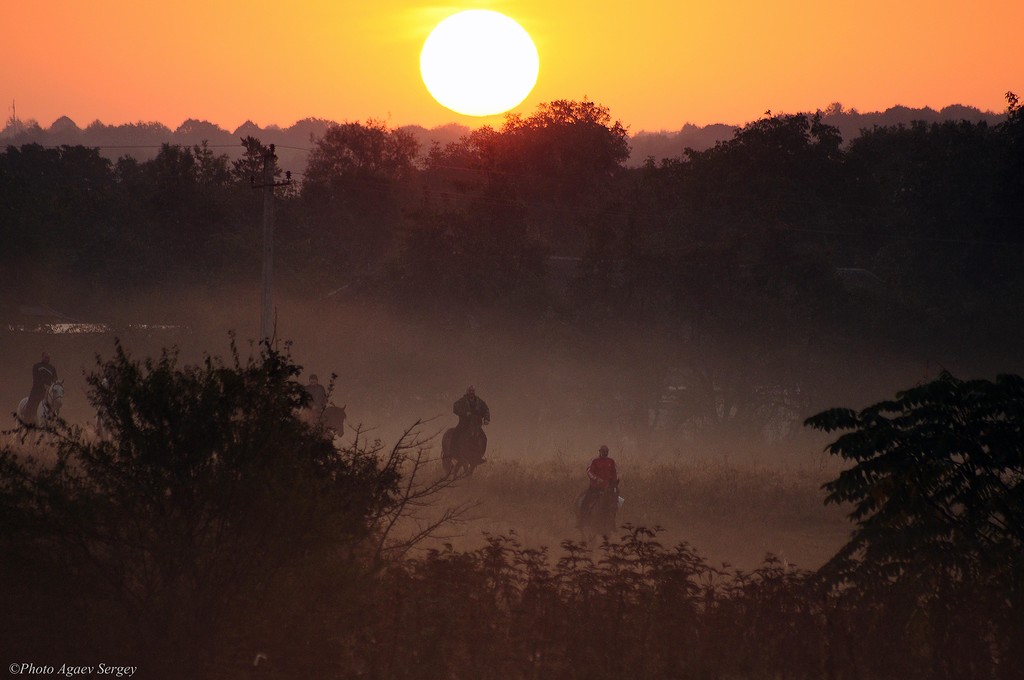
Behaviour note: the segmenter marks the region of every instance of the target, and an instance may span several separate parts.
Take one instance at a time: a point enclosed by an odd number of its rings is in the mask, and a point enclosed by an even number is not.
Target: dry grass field
[[[845,542],[851,527],[842,508],[824,506],[821,485],[832,474],[823,467],[802,469],[707,462],[623,465],[620,461],[621,495],[625,500],[617,522],[659,529],[659,541],[666,546],[687,542],[713,565],[725,563],[741,569],[752,569],[761,563],[766,553],[772,553],[790,565],[808,570],[821,566]],[[522,544],[533,547],[545,546],[557,553],[563,539],[583,540],[573,523],[572,502],[586,488],[585,468],[589,460],[558,456],[545,461],[530,461],[493,459],[439,497],[439,505],[465,504],[471,506],[461,524],[450,527],[443,538],[427,545],[447,542],[459,549],[477,549],[484,543],[484,533],[494,535],[515,532]]]

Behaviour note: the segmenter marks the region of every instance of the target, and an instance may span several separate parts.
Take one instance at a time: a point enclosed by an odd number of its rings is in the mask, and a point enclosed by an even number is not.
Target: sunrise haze
[[[376,119],[395,125],[435,126],[453,122],[471,126],[500,122],[500,117],[476,118],[453,113],[433,100],[419,76],[419,53],[429,32],[443,18],[462,9],[495,9],[515,19],[531,34],[540,55],[540,75],[535,89],[515,110],[529,114],[542,101],[589,98],[605,105],[632,130],[678,130],[683,124],[746,123],[769,111],[813,111],[836,101],[865,112],[897,106],[940,108],[958,103],[992,111],[1005,110],[1005,92],[1024,90],[1018,32],[1024,20],[1024,3],[982,0],[970,7],[947,1],[813,3],[808,1],[695,3],[669,1],[628,3],[530,0],[440,5],[416,3],[182,1],[174,4],[112,0],[103,2],[4,3],[4,38],[0,43],[0,93],[7,118],[13,104],[19,117],[47,126],[65,114],[82,127],[96,120],[109,124],[156,120],[172,128],[189,118],[203,119],[232,130],[246,121],[287,126],[308,116],[340,121]]]

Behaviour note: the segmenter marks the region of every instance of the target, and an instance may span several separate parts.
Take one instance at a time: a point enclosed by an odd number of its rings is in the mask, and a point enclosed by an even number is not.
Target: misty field
[[[830,473],[823,467],[802,470],[709,462],[653,466],[620,459],[621,495],[625,498],[617,523],[659,529],[659,540],[668,545],[686,541],[713,563],[752,569],[770,552],[794,567],[814,570],[830,558],[847,539],[850,528],[842,510],[824,504],[821,486]],[[483,532],[495,535],[513,531],[526,546],[557,548],[563,540],[582,540],[574,525],[573,501],[586,487],[585,468],[589,460],[583,454],[570,458],[564,454],[547,461],[509,461],[494,459],[457,484],[441,502],[449,500],[472,505],[465,522],[447,541],[459,548],[479,548]]]
[[[466,384],[474,383],[493,409],[488,462],[435,500],[436,505],[470,505],[463,522],[445,529],[450,542],[464,548],[479,547],[485,533],[515,532],[527,545],[557,547],[564,539],[578,539],[571,506],[586,486],[586,467],[601,443],[608,443],[619,466],[625,502],[618,522],[661,528],[665,542],[688,541],[711,560],[750,567],[770,552],[802,568],[817,568],[843,543],[850,529],[841,509],[824,506],[821,486],[839,467],[822,452],[827,439],[798,431],[784,442],[766,442],[756,436],[724,436],[714,431],[697,438],[688,431],[647,430],[645,443],[622,417],[622,393],[638,384],[632,364],[620,367],[606,358],[610,354],[651,352],[651,347],[623,337],[605,348],[589,339],[548,340],[502,324],[493,329],[447,330],[443,325],[406,318],[383,308],[331,303],[329,316],[296,299],[287,301],[283,316],[296,339],[289,345],[298,362],[325,381],[337,372],[332,401],[347,406],[350,430],[340,441],[351,440],[355,426],[365,430],[362,436],[390,441],[417,420],[432,457],[440,456],[440,432],[456,423],[449,409]],[[245,328],[256,317],[251,306],[228,303],[223,295],[194,291],[189,295],[128,299],[109,332],[58,334],[9,329],[4,337],[7,351],[0,365],[0,393],[9,413],[29,389],[28,371],[40,346],[48,348],[69,390],[62,415],[72,423],[90,427],[95,414],[88,402],[85,375],[95,369],[96,356],[110,357],[115,336],[140,358],[174,346],[185,363],[200,361],[205,353],[227,346],[229,325]],[[442,474],[440,460],[427,468],[427,474]],[[581,341],[591,344],[581,353],[572,346]],[[593,393],[590,412],[580,402]]]
[[[635,347],[625,333],[606,342],[569,337],[570,350],[506,326],[471,328],[454,341],[451,326],[416,323],[380,309],[341,306],[330,324],[313,314],[285,355],[240,342],[236,367],[203,357],[231,341],[213,324],[182,324],[174,313],[132,315],[148,323],[121,326],[116,347],[112,333],[56,335],[8,328],[3,397],[13,404],[21,393],[24,370],[42,345],[52,354],[70,390],[65,415],[87,438],[55,440],[72,466],[23,468],[25,445],[8,433],[4,458],[5,560],[6,638],[34,659],[106,657],[139,666],[150,677],[270,678],[321,677],[366,678],[586,677],[737,678],[1011,678],[1019,667],[1018,626],[984,573],[1013,584],[1014,575],[985,557],[969,580],[931,581],[932,561],[888,584],[849,575],[841,553],[853,534],[849,505],[826,505],[824,486],[849,468],[823,451],[832,438],[797,427],[781,439],[766,439],[761,412],[717,396],[718,416],[676,424],[670,417],[679,404],[657,392],[644,419],[620,417],[628,391],[649,384],[607,359]],[[449,401],[472,379],[493,410],[487,461],[469,477],[445,481],[438,455],[439,434],[454,423]],[[573,502],[586,486],[585,465],[606,442],[618,464],[624,503],[609,541],[587,546],[574,526]],[[338,374],[332,399],[346,405],[353,422],[333,442],[295,420],[293,396],[310,371]],[[90,432],[98,368],[112,381],[106,399],[135,394],[112,443],[94,442]],[[412,426],[414,445],[395,450],[396,438]],[[955,620],[968,620],[976,635],[957,636]],[[960,553],[943,549],[934,557],[940,566]],[[44,445],[34,454],[47,465],[56,458]],[[413,487],[431,489],[407,505]]]
[[[842,401],[864,402],[886,385],[912,382],[929,367],[891,357],[853,367],[835,350],[800,357],[805,365],[817,362],[818,382],[832,389],[815,394],[792,419],[788,437],[770,442],[739,417],[711,423],[702,431],[660,423],[648,426],[671,373],[658,371],[658,364],[698,365],[725,375],[762,372],[769,362],[790,362],[783,356],[746,356],[739,347],[701,348],[702,363],[696,364],[687,343],[610,324],[594,335],[538,320],[527,325],[499,316],[481,317],[471,324],[415,316],[387,306],[335,300],[312,303],[289,296],[281,298],[280,324],[288,331],[288,349],[306,375],[317,372],[324,383],[336,372],[332,402],[347,406],[349,431],[338,442],[350,442],[359,426],[362,438],[380,438],[386,445],[418,420],[431,458],[440,456],[440,432],[456,423],[450,405],[470,383],[491,406],[488,462],[432,500],[435,515],[448,506],[469,506],[461,520],[427,545],[477,549],[485,536],[513,531],[526,545],[557,550],[563,539],[580,540],[572,512],[573,503],[586,486],[586,467],[600,444],[608,444],[619,467],[624,503],[617,522],[659,529],[664,544],[686,541],[711,562],[751,569],[769,553],[802,569],[816,569],[832,556],[849,536],[848,508],[825,505],[821,486],[841,469],[841,462],[823,453],[829,438],[804,430],[798,419]],[[5,355],[0,361],[0,400],[9,414],[29,389],[29,370],[41,347],[49,350],[69,390],[62,416],[88,429],[96,414],[88,402],[85,375],[95,369],[97,356],[110,358],[115,337],[139,358],[156,355],[163,347],[175,347],[184,363],[199,363],[207,353],[223,354],[229,339],[227,329],[237,328],[244,353],[253,347],[244,335],[255,331],[257,297],[241,289],[229,293],[195,288],[155,295],[129,292],[102,318],[111,324],[107,332],[57,334],[11,327],[4,334]],[[442,475],[439,459],[426,467],[425,477]],[[638,423],[635,415],[638,405],[645,409]]]

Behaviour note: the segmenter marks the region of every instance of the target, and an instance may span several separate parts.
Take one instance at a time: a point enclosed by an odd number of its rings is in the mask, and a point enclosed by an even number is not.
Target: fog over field
[[[446,528],[428,547],[447,541],[467,550],[479,546],[485,533],[515,532],[526,544],[556,548],[564,538],[578,539],[572,517],[572,502],[586,486],[586,467],[600,444],[607,444],[619,466],[624,503],[619,522],[661,528],[663,542],[687,541],[712,560],[753,567],[769,551],[805,568],[816,568],[835,553],[849,535],[848,508],[824,507],[821,486],[841,469],[840,463],[822,451],[831,438],[804,429],[801,419],[833,405],[861,407],[887,396],[893,385],[911,385],[935,374],[939,367],[923,360],[838,355],[825,346],[788,359],[794,380],[784,388],[797,393],[770,397],[790,404],[771,413],[750,413],[741,394],[730,408],[722,392],[732,384],[753,384],[761,362],[782,359],[750,355],[757,343],[709,347],[655,330],[607,324],[581,332],[555,319],[529,319],[494,312],[487,316],[424,316],[340,291],[307,300],[280,293],[275,299],[278,347],[285,347],[303,368],[302,383],[314,372],[326,383],[336,373],[331,401],[348,409],[347,442],[357,434],[390,446],[413,424],[438,457],[441,431],[457,422],[450,407],[470,384],[491,407],[487,464],[434,500],[438,513],[450,505],[471,505],[462,522]],[[50,352],[68,391],[62,416],[90,428],[95,414],[88,402],[85,373],[94,369],[96,356],[111,358],[116,337],[136,359],[157,356],[162,348],[177,348],[182,364],[199,362],[207,354],[228,358],[233,336],[243,358],[253,352],[259,317],[256,291],[239,284],[235,290],[192,289],[159,295],[111,293],[89,311],[56,309],[81,324],[46,325],[43,318],[21,313],[3,329],[5,351],[0,364],[0,400],[11,412],[30,387],[30,368],[43,350]],[[695,390],[697,374],[720,382],[717,419],[698,419],[684,392]],[[427,467],[431,476],[443,474],[439,460]],[[986,370],[982,365],[964,366],[963,370]]]

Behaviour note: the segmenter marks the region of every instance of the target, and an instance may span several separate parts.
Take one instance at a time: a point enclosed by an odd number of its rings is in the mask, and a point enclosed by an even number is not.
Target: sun
[[[424,84],[432,96],[442,105],[458,113],[473,116],[485,116],[503,113],[520,104],[534,88],[539,71],[539,56],[531,37],[517,22],[502,14],[488,10],[466,10],[450,16],[439,23],[425,41],[420,58],[420,68]]]

